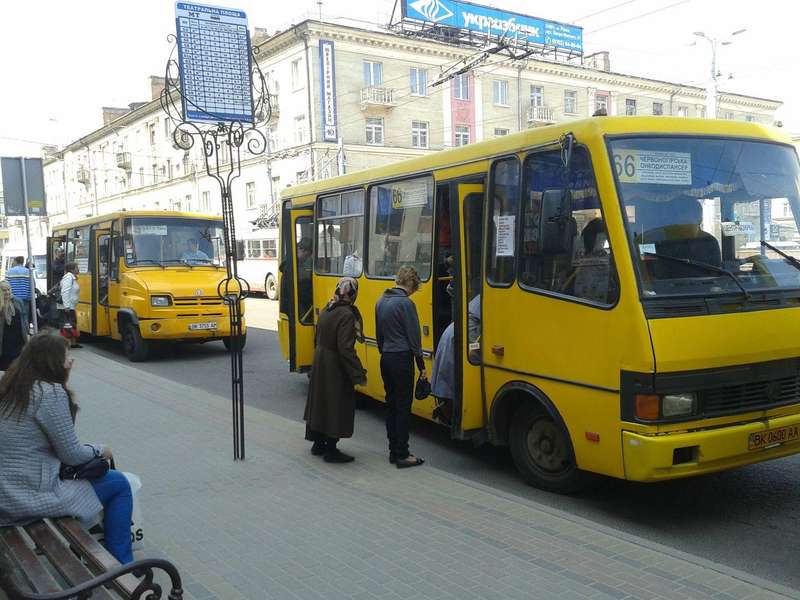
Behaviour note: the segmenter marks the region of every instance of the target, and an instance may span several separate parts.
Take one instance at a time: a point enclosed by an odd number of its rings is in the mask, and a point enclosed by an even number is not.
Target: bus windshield
[[[795,150],[781,144],[733,139],[676,136],[617,138],[610,142],[611,158],[644,299],[669,296],[707,296],[725,294],[742,294],[800,288],[800,235],[798,231],[800,212],[800,171]]]
[[[220,266],[224,260],[223,222],[204,219],[157,217],[138,217],[126,219],[125,232],[125,259],[128,266],[149,265],[168,266],[172,265],[207,266]]]

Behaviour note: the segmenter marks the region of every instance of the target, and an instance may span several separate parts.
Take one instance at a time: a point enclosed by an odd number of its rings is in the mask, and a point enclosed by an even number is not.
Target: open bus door
[[[61,277],[63,276],[63,271],[65,264],[65,258],[62,258],[58,267],[59,273],[56,273],[56,263],[59,250],[66,250],[66,236],[55,236],[47,238],[46,255],[46,269],[47,291],[51,290],[56,284],[60,284]]]
[[[456,387],[460,388],[456,396],[461,403],[453,408],[452,436],[460,438],[469,437],[467,432],[481,429],[484,425],[483,392],[481,373],[480,332],[481,304],[481,256],[484,202],[484,183],[469,183],[455,184],[460,217],[460,227],[457,221],[456,210],[451,210],[453,224],[452,231],[458,231],[458,261],[461,267],[456,272],[461,284],[455,287],[458,292],[455,313],[458,326],[455,337]]]
[[[314,350],[313,257],[313,211],[312,207],[292,208],[290,201],[283,204],[281,223],[281,261],[280,276],[279,337],[284,357],[289,361],[290,371],[295,372],[307,371],[312,365]]]
[[[94,309],[92,313],[93,318],[92,329],[93,335],[102,336],[110,336],[112,331],[109,299],[111,291],[112,280],[111,276],[111,256],[112,252],[111,233],[108,229],[98,229],[93,231],[93,249],[92,266],[90,270],[92,274],[92,303]]]

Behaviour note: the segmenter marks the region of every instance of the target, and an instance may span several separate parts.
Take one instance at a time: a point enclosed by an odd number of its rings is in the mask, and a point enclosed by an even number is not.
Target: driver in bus
[[[198,241],[193,238],[187,239],[187,251],[183,252],[180,258],[181,261],[192,264],[197,263],[201,264],[210,262],[209,256],[198,248]]]

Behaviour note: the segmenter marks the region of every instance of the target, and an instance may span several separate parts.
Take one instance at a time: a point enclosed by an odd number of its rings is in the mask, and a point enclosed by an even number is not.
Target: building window
[[[564,90],[564,110],[565,114],[577,114],[577,92],[573,90]]]
[[[430,277],[433,235],[433,194],[434,188],[432,176],[379,184],[370,188],[370,209],[368,233],[368,274],[375,277],[392,278],[400,267],[406,265],[414,267],[423,281]]]
[[[663,114],[663,103],[659,102],[654,102],[653,105],[653,115],[658,116],[664,115]]]
[[[278,141],[277,128],[275,124],[267,126],[267,137],[270,151],[273,151],[278,148]]]
[[[510,130],[506,128],[496,128],[495,127],[494,132],[495,137],[500,137],[508,135]]]
[[[464,73],[454,77],[453,82],[454,95],[455,99],[467,101],[469,100],[469,73]]]
[[[158,167],[156,163],[153,163],[151,166],[152,170],[153,184],[157,184],[158,182]]]
[[[256,195],[255,182],[247,182],[245,190],[246,200],[246,208],[251,209],[255,208],[257,202]]]
[[[724,114],[723,118],[727,120],[734,120],[734,113],[730,111],[725,111]]]
[[[749,114],[745,116],[745,121],[750,122],[756,122],[756,119],[754,115]]]
[[[148,125],[149,139],[151,145],[155,145],[156,141],[156,122],[154,122]]]
[[[172,137],[172,132],[171,123],[170,119],[164,119],[163,124],[164,122],[164,136],[166,140],[170,140]]]
[[[682,117],[688,117],[688,107],[684,106],[679,106],[677,109],[677,116]]]
[[[210,191],[205,191],[201,193],[201,204],[199,208],[201,212],[210,212]]]
[[[296,172],[296,176],[295,180],[297,184],[304,183],[307,181],[308,177],[308,172],[307,170],[304,170]]]
[[[139,171],[139,187],[144,187],[145,185],[145,179],[144,168],[140,166]]]
[[[455,145],[457,147],[466,145],[470,143],[470,130],[469,126],[465,125],[459,125],[455,127]]]
[[[595,99],[595,111],[602,111],[608,114],[608,106],[609,100],[608,95],[604,94],[596,94]]]
[[[272,177],[272,198],[273,204],[277,202],[280,194],[280,176]]]
[[[167,176],[169,180],[172,180],[174,176],[174,171],[171,159],[167,159]]]
[[[508,81],[504,80],[493,80],[493,104],[501,106],[509,106],[508,89]]]
[[[382,83],[382,63],[370,61],[363,61],[363,79],[365,87],[369,87],[380,86]]]
[[[376,118],[368,117],[366,120],[366,143],[372,145],[383,145],[384,139],[384,127],[383,118]]]
[[[322,274],[358,277],[362,274],[364,193],[361,189],[320,198],[317,204],[317,240],[315,262],[316,272]]]
[[[293,90],[298,90],[303,88],[303,79],[301,73],[302,57],[291,62],[291,81]]]
[[[636,99],[627,98],[625,101],[625,115],[632,116],[636,115]]]
[[[187,211],[192,211],[192,196],[190,195],[186,195],[185,198],[184,209]]]
[[[428,123],[421,121],[412,121],[412,147],[417,148],[429,148],[428,133]]]
[[[294,121],[295,127],[295,144],[301,144],[306,141],[306,119],[305,114],[301,116],[295,117]]]
[[[544,96],[543,87],[538,85],[530,85],[530,100],[531,106],[544,106]]]
[[[427,87],[427,70],[419,68],[410,68],[410,85],[411,95],[418,96],[428,96]]]

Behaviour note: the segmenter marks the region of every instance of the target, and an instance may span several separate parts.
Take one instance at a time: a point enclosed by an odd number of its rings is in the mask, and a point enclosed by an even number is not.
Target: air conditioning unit
[[[79,168],[76,173],[76,178],[78,182],[85,185],[89,185],[91,181],[91,176],[88,170],[89,169]]]
[[[117,166],[122,169],[129,171],[132,169],[131,156],[131,152],[120,152],[116,154],[116,158]]]

